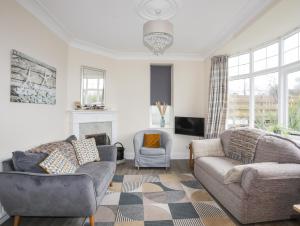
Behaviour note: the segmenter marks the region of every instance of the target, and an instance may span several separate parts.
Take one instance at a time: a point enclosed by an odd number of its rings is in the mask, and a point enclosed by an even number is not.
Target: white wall
[[[51,32],[43,25],[14,1],[10,0],[1,0],[0,9],[0,28],[1,32],[0,39],[0,116],[0,160],[11,157],[11,152],[18,149],[23,150],[30,147],[46,142],[64,138],[66,134],[65,120],[66,92],[66,76],[67,54],[67,45]],[[53,66],[57,69],[57,88],[56,95],[57,101],[56,105],[43,105],[14,103],[10,103],[10,55],[11,49],[15,49],[24,53],[34,58]]]
[[[300,0],[282,0],[275,4],[267,11],[246,28],[230,41],[223,47],[216,51],[214,55],[223,54],[236,54],[258,46],[262,44],[273,40],[287,33],[300,26]]]
[[[85,65],[106,70],[107,84],[106,82],[107,106],[118,111],[118,139],[126,146],[126,158],[133,158],[133,147],[132,142],[133,136],[137,131],[149,128],[149,116],[150,84],[150,64],[154,63],[173,64],[173,89],[174,115],[190,116],[205,117],[207,112],[208,80],[207,76],[203,72],[203,63],[199,61],[160,61],[138,60],[118,60],[112,59],[84,51],[74,48],[69,48],[68,71],[68,108],[71,109],[74,102],[80,100],[80,66]],[[188,143],[194,138],[189,136],[174,135],[174,145],[173,158],[188,158],[188,153],[187,149]],[[173,129],[169,130],[173,135]]]

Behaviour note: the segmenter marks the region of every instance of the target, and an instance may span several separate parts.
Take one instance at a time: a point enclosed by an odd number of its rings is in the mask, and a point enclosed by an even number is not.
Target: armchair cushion
[[[144,147],[149,148],[160,148],[160,134],[144,134],[143,145]]]
[[[192,142],[192,146],[194,158],[209,156],[214,157],[225,157],[222,146],[221,141],[218,137],[217,139],[213,139],[197,140],[193,140]]]
[[[142,155],[165,155],[165,153],[166,153],[164,148],[154,148],[142,147],[140,151]]]

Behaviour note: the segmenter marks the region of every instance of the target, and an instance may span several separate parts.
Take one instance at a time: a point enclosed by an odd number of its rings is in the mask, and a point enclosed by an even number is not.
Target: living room
[[[296,0],[243,0],[215,1],[151,0],[117,1],[92,0],[1,0],[0,5],[0,73],[1,125],[0,164],[0,224],[11,225],[194,225],[216,226],[248,224],[253,225],[299,225],[300,181],[300,2]],[[57,165],[59,171],[52,171],[50,158],[58,156],[64,160]],[[29,161],[37,161],[29,170],[21,169]],[[69,151],[63,158],[59,152],[64,148]],[[241,153],[241,147],[248,150]]]

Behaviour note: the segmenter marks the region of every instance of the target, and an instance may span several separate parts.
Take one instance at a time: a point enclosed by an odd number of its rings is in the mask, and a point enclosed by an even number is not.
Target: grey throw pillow
[[[12,159],[14,167],[16,171],[28,172],[37,173],[45,173],[45,172],[39,165],[39,163],[43,161],[48,155],[47,153],[34,153],[19,151],[14,151],[13,154]]]

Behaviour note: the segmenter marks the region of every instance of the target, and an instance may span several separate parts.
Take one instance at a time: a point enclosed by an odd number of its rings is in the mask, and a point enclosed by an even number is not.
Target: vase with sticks
[[[165,127],[165,115],[167,107],[167,105],[165,103],[163,104],[162,105],[160,101],[158,101],[157,100],[156,105],[160,113],[161,117],[160,123],[160,127],[163,127],[161,128]]]

